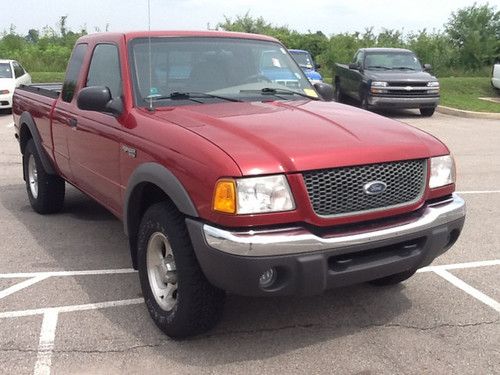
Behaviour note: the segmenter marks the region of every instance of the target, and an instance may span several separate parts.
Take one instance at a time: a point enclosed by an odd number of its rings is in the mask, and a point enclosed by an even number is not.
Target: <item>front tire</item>
[[[386,286],[395,285],[400,283],[408,279],[414,275],[416,273],[417,269],[412,269],[407,271],[406,271],[381,278],[370,281],[370,284],[377,286]]]
[[[33,140],[31,139],[27,142],[23,156],[23,170],[26,187],[29,200],[32,207],[35,211],[41,214],[47,214],[59,212],[62,208],[64,204],[65,192],[65,181],[59,176],[48,174],[44,168]]]
[[[431,107],[433,108],[420,108],[420,112],[423,117],[430,117],[434,114],[435,110],[435,107]]]
[[[362,94],[360,105],[361,109],[365,110],[369,110],[370,109],[369,106],[367,96],[365,93],[363,96]]]
[[[138,265],[140,282],[146,305],[153,320],[160,330],[172,338],[178,339],[202,333],[214,327],[222,315],[225,297],[225,292],[211,285],[205,277],[198,263],[185,225],[184,218],[172,203],[166,202],[161,202],[153,205],[145,212],[140,225],[138,239]]]
[[[335,95],[334,97],[336,102],[341,103],[343,103],[344,99],[344,96],[342,92],[340,87],[340,83],[338,82],[336,82],[335,85],[335,89],[334,93]]]

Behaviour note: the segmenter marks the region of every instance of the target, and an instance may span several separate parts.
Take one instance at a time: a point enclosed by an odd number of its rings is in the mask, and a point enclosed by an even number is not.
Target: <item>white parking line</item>
[[[42,276],[51,277],[77,276],[94,275],[117,274],[134,273],[138,271],[132,269],[105,269],[103,270],[92,270],[70,271],[59,271],[39,272],[17,273],[8,273],[0,274],[0,279],[19,278],[26,278]]]
[[[417,272],[431,272],[437,270],[446,270],[461,269],[481,267],[489,266],[500,265],[500,259],[496,259],[492,260],[478,261],[474,262],[462,263],[443,265],[430,266],[419,269]]]
[[[137,298],[135,299],[120,300],[114,301],[110,301],[98,303],[85,304],[79,305],[72,305],[55,307],[34,309],[13,311],[0,312],[0,319],[5,318],[13,318],[31,316],[44,314],[49,311],[55,311],[58,313],[62,313],[80,311],[92,310],[112,307],[125,306],[131,305],[140,304],[144,302],[144,298]]]
[[[34,370],[34,375],[50,375],[58,317],[60,313],[83,311],[141,304],[145,302],[143,298],[130,299],[75,305],[0,312],[0,319],[24,317],[30,316],[43,315],[36,363]],[[430,266],[421,269],[417,272],[433,272],[480,301],[500,313],[500,303],[471,286],[452,274],[447,270],[495,266],[500,265],[500,259],[473,262]],[[94,275],[119,274],[136,273],[134,269],[107,269],[101,270],[61,271],[44,272],[10,273],[0,274],[0,279],[29,278],[0,292],[0,299],[5,297],[50,277],[60,277]]]
[[[35,365],[33,375],[49,375],[51,371],[51,365],[54,346],[56,330],[58,318],[58,313],[57,309],[47,309],[43,316],[42,326],[41,327],[39,343],[38,347],[37,360]]]
[[[38,275],[27,280],[25,280],[10,287],[1,291],[0,292],[0,299],[4,298],[14,293],[32,285],[48,278],[49,276],[42,275]]]
[[[453,275],[444,269],[434,269],[433,272],[440,276],[458,288],[462,290],[483,303],[491,307],[498,312],[500,312],[500,303],[476,289],[457,277]]]
[[[461,194],[493,194],[500,193],[500,190],[485,190],[483,191],[456,191],[456,193]]]

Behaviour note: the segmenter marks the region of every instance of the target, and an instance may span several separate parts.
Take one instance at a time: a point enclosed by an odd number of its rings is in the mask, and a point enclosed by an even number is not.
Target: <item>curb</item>
[[[463,110],[444,106],[440,105],[435,109],[440,113],[455,116],[469,118],[492,119],[496,119],[500,120],[500,113],[483,112],[479,112]]]

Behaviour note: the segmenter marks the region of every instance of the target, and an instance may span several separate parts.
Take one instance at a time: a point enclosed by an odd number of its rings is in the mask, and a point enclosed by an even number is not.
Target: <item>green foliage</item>
[[[472,69],[476,69],[488,64],[492,64],[494,60],[500,57],[500,11],[496,11],[495,8],[488,5],[479,6],[476,4],[453,12],[445,28],[452,44],[457,50],[458,61],[467,68]]]
[[[406,34],[399,30],[383,30],[377,34],[373,28],[367,28],[362,32],[340,33],[329,37],[320,31],[300,33],[287,26],[274,26],[262,17],[253,18],[249,13],[234,18],[224,17],[224,22],[219,23],[217,27],[225,30],[269,35],[278,39],[288,48],[309,50],[316,61],[322,65],[323,76],[333,76],[336,63],[349,63],[357,49],[365,47],[403,47],[414,51],[422,62],[432,64],[434,73],[440,76],[487,76],[491,71],[491,64],[500,57],[500,13],[493,5],[473,5],[453,12],[444,27],[444,32],[423,30]],[[74,44],[79,37],[88,33],[85,29],[78,32],[71,31],[67,26],[67,16],[61,16],[56,30],[48,26],[42,30],[30,29],[25,36],[18,35],[13,25],[0,36],[0,58],[12,58],[20,61],[28,71],[43,72],[64,72]]]
[[[480,6],[474,5],[454,12],[445,26],[445,32],[437,31],[429,32],[425,29],[416,32],[405,34],[401,31],[385,29],[376,35],[371,27],[366,29],[362,33],[358,32],[335,34],[328,38],[320,30],[315,33],[308,32],[303,34],[291,29],[287,26],[274,26],[261,17],[255,18],[251,17],[248,12],[243,16],[237,16],[234,20],[225,16],[224,22],[217,24],[218,28],[230,31],[248,32],[272,36],[280,40],[287,48],[309,50],[318,63],[323,64],[322,73],[328,77],[333,76],[336,63],[347,63],[351,61],[355,53],[359,48],[370,47],[394,47],[407,48],[415,52],[422,62],[432,64],[434,73],[440,76],[460,75],[469,76],[488,75],[491,69],[491,65],[495,60],[500,58],[500,14],[495,7],[487,5]]]
[[[66,15],[60,19],[58,32],[48,26],[41,31],[30,29],[25,37],[15,33],[15,27],[11,26],[9,32],[4,32],[0,40],[0,58],[11,59],[17,60],[29,71],[38,71],[61,72],[65,71],[72,49],[77,39],[81,36],[87,34],[86,30],[82,30],[77,33],[68,30],[66,26]]]
[[[35,83],[60,82],[63,82],[65,74],[64,72],[35,72],[31,71],[30,74],[32,78],[32,82]]]
[[[500,113],[500,104],[479,99],[481,97],[498,97],[499,94],[492,88],[489,77],[449,77],[440,79],[441,95],[441,104],[445,106],[474,111],[485,112],[493,112]]]

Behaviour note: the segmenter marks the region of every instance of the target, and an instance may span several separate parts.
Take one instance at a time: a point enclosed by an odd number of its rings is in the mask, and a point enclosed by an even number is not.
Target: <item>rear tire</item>
[[[65,181],[59,176],[48,174],[44,168],[33,140],[31,139],[27,142],[23,156],[23,170],[26,187],[29,200],[32,207],[38,214],[47,214],[59,212],[63,208],[65,195]]]
[[[376,286],[388,286],[398,284],[408,279],[414,275],[416,273],[417,269],[413,269],[406,271],[381,278],[370,281],[369,283]]]
[[[420,108],[420,112],[423,117],[430,117],[434,114],[435,110],[435,107],[431,107],[433,108]]]
[[[169,202],[161,202],[153,205],[145,212],[140,225],[138,239],[138,266],[140,282],[146,305],[153,320],[160,330],[172,338],[179,339],[202,333],[214,327],[222,315],[225,297],[225,292],[211,285],[205,277],[196,258],[184,220],[184,216],[178,212],[175,206]]]

